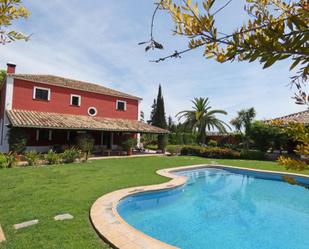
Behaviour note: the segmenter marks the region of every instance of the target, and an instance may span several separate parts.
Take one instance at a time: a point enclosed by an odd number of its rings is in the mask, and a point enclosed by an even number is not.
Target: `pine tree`
[[[157,96],[155,112],[154,113],[152,125],[165,129],[167,128],[166,116],[165,115],[164,101],[162,93],[161,85],[159,85],[158,96]],[[164,151],[165,149],[166,144],[167,140],[166,135],[161,135],[163,134],[159,135],[158,136],[158,149]]]

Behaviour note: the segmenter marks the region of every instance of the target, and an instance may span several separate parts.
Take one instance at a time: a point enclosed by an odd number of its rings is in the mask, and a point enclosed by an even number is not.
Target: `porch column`
[[[104,136],[103,131],[101,131],[101,138],[100,142],[101,146],[103,146],[103,142]]]
[[[140,144],[141,140],[140,142],[141,138],[140,133],[137,133],[137,147],[140,148]]]

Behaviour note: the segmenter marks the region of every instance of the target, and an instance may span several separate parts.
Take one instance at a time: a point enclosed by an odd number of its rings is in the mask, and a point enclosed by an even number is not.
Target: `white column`
[[[69,142],[70,138],[70,131],[67,131],[67,142]]]
[[[39,130],[37,128],[36,133],[36,141],[40,140],[39,139]]]
[[[5,102],[4,111],[13,109],[12,108],[13,94],[14,85],[14,81],[13,77],[7,76],[6,79],[6,87]],[[5,112],[4,115],[2,125],[2,141],[1,152],[5,152],[5,153],[9,152],[8,134],[10,129],[8,126],[10,123],[10,122]]]
[[[52,130],[49,130],[49,141],[52,141]]]

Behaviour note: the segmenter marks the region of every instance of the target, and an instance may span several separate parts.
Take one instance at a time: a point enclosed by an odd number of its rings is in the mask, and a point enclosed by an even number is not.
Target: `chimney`
[[[7,73],[10,74],[15,74],[16,65],[11,63],[7,63]]]

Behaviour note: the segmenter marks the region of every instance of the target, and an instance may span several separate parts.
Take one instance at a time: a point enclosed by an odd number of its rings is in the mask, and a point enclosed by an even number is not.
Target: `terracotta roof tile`
[[[51,75],[47,75],[25,74],[8,74],[8,76],[10,76],[14,78],[15,79],[19,79],[29,81],[52,85],[69,88],[74,89],[91,92],[126,98],[139,100],[141,98],[131,95],[115,90],[105,87],[101,85],[97,84],[70,79],[65,78]]]
[[[41,128],[60,129],[68,129],[91,130],[113,131],[128,132],[153,133],[157,134],[161,134],[168,133],[168,131],[136,120],[117,119],[94,117],[79,115],[74,115],[64,114],[45,112],[29,111],[21,110],[8,110],[7,115],[12,126],[15,127]]]
[[[306,124],[309,124],[309,111],[307,110],[305,111],[299,112],[292,114],[276,118],[271,120],[267,120],[266,122],[275,121],[282,121],[284,123],[294,122]]]

